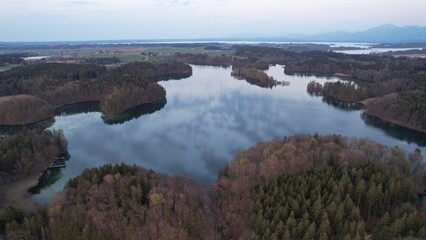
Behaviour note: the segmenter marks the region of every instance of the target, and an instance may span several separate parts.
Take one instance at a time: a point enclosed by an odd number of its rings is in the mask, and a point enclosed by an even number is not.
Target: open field
[[[0,72],[6,71],[12,69],[12,68],[20,65],[15,64],[9,64],[11,65],[1,66],[0,67]]]
[[[204,53],[213,56],[219,56],[223,55],[230,56],[234,54],[234,49],[210,50],[205,50],[204,47],[178,47],[166,45],[162,46],[153,45],[154,46],[136,46],[122,47],[124,46],[116,47],[104,47],[100,46],[86,47],[75,49],[68,49],[64,48],[52,49],[6,50],[1,50],[0,54],[15,53],[24,53],[22,52],[30,53],[37,56],[48,56],[51,58],[79,59],[77,58],[107,58],[116,57],[123,63],[138,61],[165,61],[172,55],[175,53],[181,53],[183,54],[188,53],[195,54]]]

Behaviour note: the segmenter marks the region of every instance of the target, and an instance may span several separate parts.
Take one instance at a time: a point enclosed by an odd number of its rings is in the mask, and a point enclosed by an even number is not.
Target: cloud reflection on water
[[[367,137],[388,145],[401,145],[413,150],[417,146],[387,135],[379,129],[366,125],[360,117],[360,110],[347,111],[325,104],[320,98],[309,96],[306,92],[306,84],[313,79],[321,82],[328,81],[324,78],[292,76],[284,75],[282,67],[276,66],[266,72],[277,79],[290,81],[290,86],[279,86],[273,89],[264,89],[231,78],[231,68],[222,68],[193,66],[193,77],[184,80],[161,82],[167,91],[167,104],[160,111],[131,120],[123,124],[110,126],[103,124],[99,113],[81,114],[63,117],[56,117],[54,128],[64,128],[68,139],[71,158],[63,172],[63,177],[52,187],[42,191],[36,198],[45,201],[56,191],[60,190],[68,178],[78,175],[84,168],[99,166],[109,162],[134,164],[168,174],[178,174],[190,177],[205,186],[216,180],[218,171],[240,151],[254,145],[258,142],[295,134],[330,134],[334,133],[357,137]]]

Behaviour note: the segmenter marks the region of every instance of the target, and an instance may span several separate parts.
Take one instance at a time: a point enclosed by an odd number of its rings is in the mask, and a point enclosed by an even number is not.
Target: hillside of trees
[[[162,100],[154,102],[147,104],[143,104],[133,108],[131,108],[119,114],[104,116],[106,115],[102,116],[101,117],[104,123],[110,125],[121,124],[125,122],[129,121],[133,119],[137,119],[141,116],[149,114],[151,114],[162,109],[166,105],[167,101],[167,99],[162,99]]]
[[[366,105],[364,113],[368,115],[382,119],[392,124],[405,127],[426,133],[426,92],[414,91],[409,93],[391,94],[379,98],[375,98],[365,101]]]
[[[392,239],[409,235],[413,237],[426,238],[426,213],[416,210],[409,203],[402,205],[406,202],[413,202],[417,197],[413,180],[405,175],[390,170],[376,163],[370,163],[358,166],[341,166],[335,165],[304,172],[295,175],[285,174],[268,183],[263,182],[255,188],[253,196],[254,205],[251,215],[251,225],[258,238],[263,239],[365,239],[369,232],[375,239]],[[405,214],[394,214],[400,211]]]
[[[338,82],[327,82],[322,85],[312,80],[307,87],[307,92],[312,95],[321,96],[342,101],[362,103],[364,106],[364,113],[368,115],[381,119],[386,122],[411,129],[421,132],[426,132],[426,91],[421,88],[417,90],[409,91],[396,92],[386,90],[386,84],[382,82],[383,87],[378,86],[378,90],[364,86],[362,92],[359,87],[364,85],[358,83],[337,81]],[[403,83],[398,80],[389,83],[397,87],[394,88],[402,88]],[[381,92],[380,97],[374,97],[374,93]]]
[[[45,120],[54,116],[54,112],[51,104],[40,98],[36,96],[26,95],[16,95],[12,96],[0,97],[0,125],[21,125],[38,122]]]
[[[22,132],[5,137],[0,137],[0,185],[21,179],[34,174],[41,174],[41,172],[47,168],[58,155],[67,150],[67,142],[62,131],[53,131],[36,129],[32,130],[27,130],[25,127]]]
[[[326,136],[295,136],[261,143],[239,154],[220,171],[218,180],[214,183],[209,192],[182,177],[170,177],[134,166],[110,165],[85,170],[77,177],[69,180],[63,191],[55,197],[48,209],[40,209],[29,215],[23,214],[19,209],[5,208],[0,211],[0,236],[28,236],[52,239],[248,239],[388,239],[409,237],[426,238],[426,210],[419,207],[417,194],[425,190],[426,182],[425,168],[420,150],[407,154],[398,147],[389,148],[365,139],[349,138],[334,135]]]
[[[158,80],[177,79],[191,76],[193,70],[189,65],[175,62],[163,63],[141,63],[136,62],[127,64],[109,71],[103,66],[84,64],[41,63],[18,67],[0,74],[0,96],[8,96],[1,101],[12,99],[11,97],[19,99],[19,102],[13,103],[17,107],[0,108],[0,125],[14,125],[31,123],[52,117],[54,109],[61,106],[80,102],[93,101],[101,101],[101,110],[104,115],[111,115],[120,113],[142,104],[155,102],[163,100],[166,95],[165,89],[158,84]],[[35,106],[44,106],[37,111]],[[30,98],[38,101],[29,101]],[[22,95],[18,97],[10,95]]]
[[[415,204],[411,200],[416,199],[415,194],[424,190],[426,182],[425,170],[420,151],[415,151],[407,156],[402,149],[395,147],[391,149],[365,139],[348,138],[332,135],[334,136],[297,136],[260,143],[256,146],[238,154],[234,160],[221,170],[219,178],[213,186],[215,197],[218,227],[227,239],[273,239],[281,239],[289,234],[293,238],[319,239],[323,237],[342,239],[346,237],[352,239],[369,234],[375,239],[383,239],[374,235],[386,230],[378,225],[380,219],[387,216],[387,230],[401,216],[413,215],[415,220],[408,231],[402,226],[398,226],[400,231],[395,231],[393,236],[418,236],[425,237],[423,233],[425,210],[414,210]],[[314,223],[314,217],[327,218],[331,225],[324,226]],[[319,176],[332,174],[332,178],[319,178]],[[311,208],[316,209],[320,214],[314,215]],[[335,224],[341,218],[346,220]],[[310,233],[305,236],[307,228]],[[390,216],[394,216],[391,221]]]

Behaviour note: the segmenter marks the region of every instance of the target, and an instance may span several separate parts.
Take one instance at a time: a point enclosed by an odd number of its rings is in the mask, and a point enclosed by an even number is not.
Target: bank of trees
[[[25,127],[24,130],[16,134],[0,138],[0,185],[27,177],[35,174],[39,174],[49,166],[56,158],[56,157],[67,149],[67,142],[62,131],[60,130],[56,131],[42,130],[38,129],[32,130],[27,130]]]
[[[126,76],[127,77],[120,77],[119,80],[121,84],[126,84],[121,88],[117,88],[111,92],[108,96],[104,97],[101,102],[101,112],[107,115],[112,115],[123,112],[125,110],[144,104],[157,102],[165,99],[166,95],[166,90],[161,86],[159,84],[143,80],[132,83],[132,79]]]
[[[319,239],[325,230],[327,237],[348,238],[352,239],[366,235],[374,235],[382,230],[377,228],[379,219],[386,214],[390,215],[404,203],[414,204],[411,200],[415,199],[415,194],[423,190],[422,179],[425,175],[424,164],[418,164],[417,158],[407,157],[402,149],[395,147],[390,149],[365,139],[353,139],[336,136],[295,136],[260,144],[239,154],[230,164],[222,169],[218,181],[214,184],[216,208],[219,229],[229,238],[255,239],[264,237],[282,239],[283,235],[298,239],[302,238]],[[327,217],[330,222],[330,227],[321,225],[311,210],[316,204],[319,211],[319,219]],[[423,236],[423,230],[413,227],[412,232],[402,231],[393,236]],[[340,208],[345,208],[339,213],[338,218],[345,217],[342,222],[336,225],[336,212]],[[326,208],[335,200],[333,211]],[[413,226],[422,226],[423,222],[419,219]],[[424,212],[418,211],[416,216],[423,216]],[[305,236],[307,228],[311,234]],[[409,169],[417,169],[415,173]],[[320,227],[324,230],[320,232]]]
[[[426,92],[418,91],[414,91],[412,92],[407,92],[387,95],[382,97],[369,100],[366,105],[365,112],[367,115],[379,118],[391,123],[413,129],[419,131],[426,132]]]
[[[50,239],[218,239],[220,235],[214,230],[211,212],[211,203],[205,190],[195,185],[188,180],[180,177],[167,177],[142,168],[123,165],[107,165],[97,168],[84,170],[81,175],[69,181],[65,187],[64,192],[57,196],[47,214],[41,210],[47,217],[44,221],[38,221],[33,228],[25,222],[40,218],[32,215],[25,218],[18,210],[6,208],[0,216],[0,233],[10,236],[21,234],[39,238],[43,236]]]
[[[19,67],[0,74],[0,96],[9,96],[5,100],[10,100],[9,95],[20,95],[20,107],[14,108],[0,108],[0,124],[7,125],[27,124],[47,119],[51,116],[54,108],[68,104],[89,101],[101,101],[101,111],[107,115],[117,114],[133,107],[143,104],[163,100],[166,94],[164,89],[156,81],[172,78],[176,79],[188,77],[192,74],[192,69],[189,65],[175,62],[161,63],[150,63],[136,62],[127,64],[107,72],[105,67],[96,65],[84,64],[74,64],[42,63]],[[26,101],[29,97],[23,98],[22,94],[31,95],[40,103],[44,101],[51,107],[45,111],[35,114],[34,102]],[[23,122],[21,116],[32,116]]]
[[[22,125],[31,122],[36,122],[40,121],[45,120],[54,116],[54,112],[51,104],[44,100],[36,96],[28,95],[16,95],[14,96],[0,97],[0,123],[3,125]]]
[[[337,100],[349,102],[363,102],[365,105],[364,110],[365,114],[379,118],[390,123],[405,127],[419,131],[426,132],[426,93],[421,87],[417,90],[403,91],[396,93],[396,89],[401,89],[409,87],[406,81],[395,80],[371,86],[364,83],[356,83],[348,81],[326,82],[323,85],[312,80],[307,87],[307,93],[314,95],[318,95]]]

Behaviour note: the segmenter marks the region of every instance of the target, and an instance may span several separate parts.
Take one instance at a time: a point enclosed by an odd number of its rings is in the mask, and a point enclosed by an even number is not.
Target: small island
[[[236,78],[240,80],[245,80],[251,84],[264,88],[272,88],[280,84],[282,85],[286,85],[290,84],[286,82],[282,82],[278,81],[272,77],[267,75],[265,72],[252,68],[244,68],[234,67],[231,74],[234,78]]]

